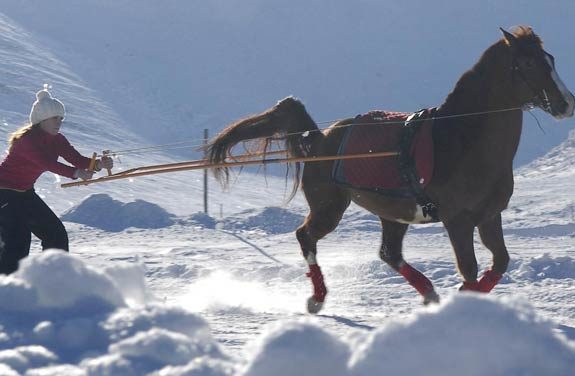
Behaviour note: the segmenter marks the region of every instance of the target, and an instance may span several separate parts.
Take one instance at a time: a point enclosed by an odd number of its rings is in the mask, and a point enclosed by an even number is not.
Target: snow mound
[[[159,206],[155,204],[142,200],[136,200],[133,202],[125,203],[112,199],[108,194],[94,194],[89,196],[82,202],[62,215],[62,220],[86,225],[108,231],[115,232],[119,232],[130,227],[149,229],[164,228],[174,224],[174,216]]]
[[[167,375],[183,374],[173,367],[182,367],[186,370],[195,368],[205,370],[197,376],[212,375],[231,375],[229,359],[221,351],[211,336],[208,325],[204,319],[180,308],[159,306],[153,300],[144,305],[130,307],[126,302],[130,300],[129,291],[139,296],[150,296],[143,291],[134,292],[142,276],[135,275],[139,269],[129,265],[123,279],[117,279],[111,274],[88,266],[81,260],[65,252],[50,250],[35,257],[26,258],[17,272],[10,276],[0,276],[0,374],[5,375],[17,374],[42,375],[142,375],[157,371]],[[130,289],[123,290],[118,284],[125,282],[129,275],[137,281],[130,283]],[[121,275],[120,266],[115,265],[115,275]],[[167,366],[170,371],[162,371]]]
[[[511,277],[532,282],[547,279],[575,279],[575,260],[569,256],[553,257],[550,254],[546,253],[524,262],[518,262],[518,264],[510,273]]]
[[[269,234],[281,234],[295,231],[304,221],[304,216],[279,207],[267,207],[262,210],[247,210],[242,212],[235,216],[224,219],[221,223],[224,229],[231,231],[261,230]]]
[[[387,373],[401,375],[418,374],[424,369],[426,375],[570,375],[575,365],[575,352],[572,344],[554,334],[550,324],[537,317],[532,308],[513,300],[498,301],[490,297],[463,293],[453,297],[435,310],[426,311],[407,320],[394,322],[371,333],[366,341],[357,344],[350,368],[351,375],[358,376]]]
[[[405,319],[397,319],[378,329],[356,337],[338,338],[309,320],[285,323],[270,330],[258,340],[241,375],[246,376],[310,374],[309,370],[313,369],[313,375],[338,376],[405,375],[416,374],[451,376],[455,375],[482,375],[491,374],[515,376],[524,375],[570,375],[575,365],[575,347],[562,336],[554,333],[551,323],[536,316],[533,309],[525,303],[508,299],[504,300],[478,294],[462,293],[453,296],[437,307],[423,310]]]
[[[202,212],[197,212],[199,213],[195,213],[189,217],[189,222],[190,220],[192,224],[198,225],[202,227],[210,229],[214,229],[216,226],[216,220],[212,217]]]
[[[20,296],[28,298],[25,303],[16,299],[7,300],[4,309],[15,311],[23,310],[28,311],[38,308],[47,309],[82,309],[87,308],[92,312],[105,312],[125,305],[124,297],[111,278],[101,272],[82,263],[82,261],[61,251],[55,250],[44,252],[37,257],[24,259],[19,270],[15,274],[15,278],[28,282],[20,286],[25,288],[26,293]],[[17,296],[8,286],[4,291]]]
[[[256,348],[253,358],[242,376],[267,376],[271,375],[278,376],[307,375],[311,374],[318,375],[343,376],[347,375],[347,363],[350,353],[349,347],[344,343],[317,325],[309,321],[285,323],[270,330],[264,337]]]

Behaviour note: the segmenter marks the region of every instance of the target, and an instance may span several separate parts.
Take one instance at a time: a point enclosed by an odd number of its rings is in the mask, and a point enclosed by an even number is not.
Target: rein
[[[204,160],[194,160],[190,161],[139,167],[113,174],[108,169],[108,175],[99,178],[82,181],[61,184],[61,188],[66,188],[140,176],[171,172],[176,172],[190,170],[202,170],[218,168],[239,167],[249,165],[264,165],[274,163],[291,163],[314,162],[351,159],[397,156],[400,152],[396,151],[347,155],[339,155],[315,157],[272,158],[267,160],[266,157],[274,155],[287,155],[287,150],[278,150],[261,153],[248,153],[234,156],[230,155],[227,162],[211,164]],[[447,119],[470,116],[478,116],[487,114],[514,111],[525,109],[521,107],[502,109],[441,116],[433,116],[426,119],[418,117],[410,118],[410,124],[431,120]],[[115,151],[105,150],[100,156],[115,156],[163,150],[168,150],[164,146],[181,145],[187,141],[175,143]],[[309,131],[288,133],[278,138],[268,138],[272,140],[280,140],[292,136],[308,137],[311,132],[322,132],[330,127]],[[404,121],[387,121],[379,123],[367,123],[371,125],[404,124]],[[351,123],[338,127],[343,128],[364,123]],[[93,162],[99,155],[95,152],[92,158]],[[341,119],[330,122],[332,123],[348,119]],[[252,139],[247,139],[243,142],[258,139],[257,137]],[[206,146],[203,144],[196,147]]]
[[[139,148],[126,149],[113,151],[108,151],[108,156],[117,157],[122,155],[139,154],[158,152],[166,150],[189,149],[189,148],[200,149],[205,146],[202,139],[191,139],[186,141],[182,141]],[[534,107],[524,106],[522,107],[514,107],[495,110],[491,110],[449,115],[437,116],[430,119],[434,120],[449,119],[454,118],[474,116],[479,116],[487,114],[507,112],[521,110],[529,110]],[[300,135],[307,138],[312,132],[323,132],[331,127],[324,127],[316,130],[287,133],[281,137],[271,138],[274,140],[281,140],[287,137]],[[384,122],[374,122],[368,124],[373,125],[402,124],[405,122],[399,121],[386,121]],[[333,124],[341,121],[348,120],[348,118],[341,118],[339,119],[316,122],[316,124]],[[338,126],[338,128],[344,128],[353,125],[362,125],[362,123],[354,123]],[[243,140],[246,141],[255,140],[259,138],[255,138]],[[414,119],[414,122],[422,121],[424,120]],[[100,158],[102,155],[98,155]]]

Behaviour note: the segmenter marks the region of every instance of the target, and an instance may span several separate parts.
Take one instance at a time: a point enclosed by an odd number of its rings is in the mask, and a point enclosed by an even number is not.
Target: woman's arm
[[[33,164],[38,168],[52,172],[59,175],[74,179],[76,168],[67,165],[59,162],[48,155],[45,150],[39,148],[28,138],[22,138],[18,143],[13,146],[13,150],[11,152],[19,155],[19,157]],[[21,167],[25,169],[25,166]]]
[[[90,158],[85,157],[80,154],[69,142],[63,135],[59,134],[57,139],[57,148],[58,154],[64,158],[67,161],[77,168],[82,169],[87,169],[90,164]]]

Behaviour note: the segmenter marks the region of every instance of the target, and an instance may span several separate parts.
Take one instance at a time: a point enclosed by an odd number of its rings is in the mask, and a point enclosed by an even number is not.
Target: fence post
[[[204,168],[204,213],[208,215],[208,170]],[[206,145],[208,141],[208,128],[204,129],[204,145]],[[205,151],[204,154],[204,160],[207,156],[206,152]]]

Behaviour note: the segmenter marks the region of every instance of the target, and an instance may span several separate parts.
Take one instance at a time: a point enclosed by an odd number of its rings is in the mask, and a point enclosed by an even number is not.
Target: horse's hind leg
[[[504,240],[500,213],[494,217],[481,223],[478,227],[480,236],[483,243],[491,252],[493,255],[493,261],[492,268],[486,271],[478,282],[477,290],[483,292],[488,292],[492,290],[502,277],[503,274],[507,269],[509,261],[509,255]]]
[[[307,274],[311,279],[313,286],[313,294],[308,300],[308,313],[318,313],[323,306],[324,301],[327,294],[327,289],[324,283],[323,275],[317,261],[317,242],[335,229],[339,223],[350,202],[349,194],[344,190],[334,185],[327,185],[315,186],[309,190],[304,184],[304,192],[310,208],[310,212],[303,223],[296,231],[296,235],[301,247],[302,254],[309,266],[309,273]]]
[[[382,260],[399,273],[424,297],[424,304],[428,304],[432,302],[439,302],[439,297],[435,291],[432,284],[427,277],[407,263],[403,258],[402,251],[402,244],[408,225],[400,223],[388,221],[380,217],[382,228],[382,240],[379,255]]]

